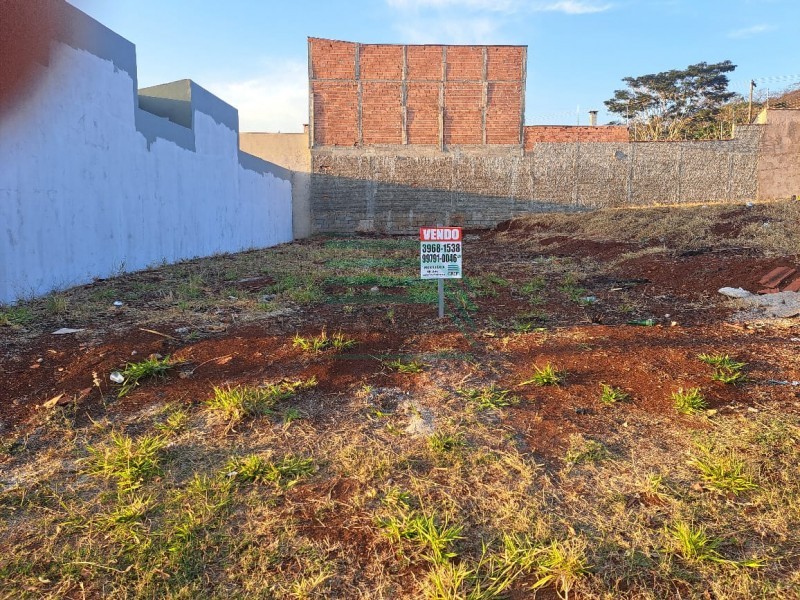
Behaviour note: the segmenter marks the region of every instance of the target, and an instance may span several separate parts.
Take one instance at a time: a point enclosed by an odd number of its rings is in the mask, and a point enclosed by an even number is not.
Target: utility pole
[[[749,97],[748,116],[748,125],[752,123],[752,115],[753,95],[754,89],[756,86],[755,80],[751,80],[750,85]]]

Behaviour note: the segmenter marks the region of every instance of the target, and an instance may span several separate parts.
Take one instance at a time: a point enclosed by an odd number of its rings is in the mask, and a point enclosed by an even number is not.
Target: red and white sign
[[[455,241],[460,242],[462,239],[462,228],[458,227],[420,227],[420,241]]]
[[[458,227],[421,227],[420,232],[420,278],[425,279],[449,279],[462,277],[462,229]]]

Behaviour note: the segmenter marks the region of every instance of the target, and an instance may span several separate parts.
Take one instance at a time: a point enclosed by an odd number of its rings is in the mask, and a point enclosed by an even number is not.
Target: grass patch
[[[338,332],[328,337],[327,332],[323,329],[319,335],[312,337],[304,337],[297,334],[293,337],[293,347],[299,348],[305,352],[315,354],[323,352],[331,348],[338,352],[354,347],[357,341],[345,337],[343,333]]]
[[[0,312],[0,326],[23,326],[33,321],[34,317],[32,312],[29,308],[22,306],[17,307],[4,307]]]
[[[707,403],[699,387],[686,389],[680,388],[672,394],[673,404],[677,411],[688,415],[692,415],[707,409]]]
[[[712,375],[712,380],[721,382],[727,384],[737,384],[744,383],[747,379],[743,370],[746,365],[744,362],[737,361],[726,354],[699,354],[698,359],[707,364],[713,367],[714,371]]]
[[[87,474],[98,476],[115,481],[120,492],[129,492],[138,489],[147,481],[161,474],[162,453],[167,444],[167,440],[164,436],[152,435],[145,435],[136,440],[126,435],[112,431],[110,443],[100,447],[88,446],[89,457],[85,461]]]
[[[696,468],[707,485],[715,490],[736,495],[759,488],[752,477],[745,461],[731,451],[722,454],[714,453],[708,446],[698,446],[699,454],[691,459],[690,464]]]
[[[623,390],[604,383],[600,383],[601,390],[600,399],[601,403],[608,405],[611,405],[620,402],[628,401],[630,399],[630,395]]]
[[[544,386],[556,386],[560,385],[565,381],[566,373],[559,370],[550,363],[547,363],[544,367],[534,366],[534,373],[531,378],[519,384],[521,386],[529,385]]]
[[[404,361],[400,359],[395,359],[397,360],[385,362],[384,364],[391,369],[400,373],[407,374],[414,374],[423,372],[426,365],[422,362],[415,359],[410,361]]]
[[[458,395],[475,404],[482,410],[489,409],[499,409],[518,404],[519,402],[519,397],[512,394],[510,390],[503,389],[493,384],[489,386],[480,388],[464,388],[457,390]]]
[[[228,430],[232,429],[244,419],[272,414],[274,408],[277,403],[294,397],[299,391],[314,388],[317,384],[317,379],[313,377],[309,379],[290,382],[284,382],[258,387],[237,386],[233,387],[213,387],[213,397],[206,401],[206,407],[210,410],[221,414],[228,425]]]
[[[124,379],[120,386],[117,394],[120,399],[127,395],[145,379],[152,378],[165,378],[168,371],[176,366],[177,363],[171,362],[169,356],[162,358],[155,355],[136,363],[127,363],[121,374]]]
[[[285,488],[290,488],[297,484],[301,479],[310,475],[317,469],[312,458],[292,455],[287,455],[277,461],[270,460],[258,455],[249,455],[242,457],[232,457],[225,468],[226,476],[240,483],[248,484],[270,482]]]

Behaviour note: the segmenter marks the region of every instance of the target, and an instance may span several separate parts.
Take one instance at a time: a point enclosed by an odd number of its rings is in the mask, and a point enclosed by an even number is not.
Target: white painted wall
[[[0,116],[0,305],[111,275],[123,268],[129,272],[160,263],[278,244],[292,240],[292,191],[289,179],[242,168],[238,158],[238,133],[201,112],[194,111],[195,152],[160,138],[149,146],[135,126],[135,84],[128,73],[94,54],[57,42],[39,88],[13,112]]]

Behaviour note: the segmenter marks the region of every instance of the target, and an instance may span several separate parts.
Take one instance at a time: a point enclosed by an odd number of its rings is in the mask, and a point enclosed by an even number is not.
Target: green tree
[[[720,117],[723,107],[738,95],[728,90],[728,74],[737,67],[728,60],[712,64],[702,62],[680,70],[672,70],[635,77],[622,78],[628,89],[616,90],[612,99],[604,101],[608,111],[624,117],[630,125],[635,140],[647,140],[708,139],[720,137]]]

